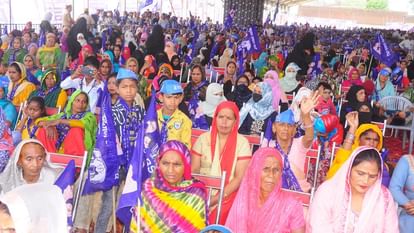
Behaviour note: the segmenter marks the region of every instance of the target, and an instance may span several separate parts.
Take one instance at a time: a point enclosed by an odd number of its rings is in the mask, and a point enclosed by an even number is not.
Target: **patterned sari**
[[[173,186],[168,183],[163,176],[158,166],[152,178],[147,179],[143,185],[141,196],[142,200],[142,204],[140,207],[140,232],[164,232],[162,233],[172,232],[176,233],[180,232],[185,233],[198,232],[206,226],[207,218],[206,200],[207,196],[204,184],[191,178],[190,152],[184,144],[178,141],[169,141],[161,146],[157,163],[158,165],[165,152],[174,151],[180,154],[184,165],[184,171],[183,180],[177,186]],[[133,218],[131,222],[131,232],[138,232],[138,226],[136,221],[137,217],[137,209],[135,208]]]

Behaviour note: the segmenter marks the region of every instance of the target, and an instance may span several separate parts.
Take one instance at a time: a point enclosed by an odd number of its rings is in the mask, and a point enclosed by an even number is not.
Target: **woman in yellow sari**
[[[9,67],[8,70],[10,81],[8,88],[8,92],[7,99],[11,101],[15,106],[20,106],[20,104],[27,100],[29,96],[36,88],[36,86],[32,83],[28,81],[27,80],[26,68],[25,67],[22,63],[16,62],[12,62]]]

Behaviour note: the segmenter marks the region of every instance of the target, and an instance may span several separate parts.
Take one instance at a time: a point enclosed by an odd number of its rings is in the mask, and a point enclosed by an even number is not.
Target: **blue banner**
[[[372,55],[378,60],[382,63],[383,63],[390,67],[397,61],[397,57],[389,46],[386,42],[382,35],[379,32],[376,37],[376,39],[372,45],[371,50]]]
[[[71,160],[55,182],[55,185],[59,187],[62,191],[68,210],[68,214],[67,219],[68,226],[73,226],[72,218],[71,213],[72,213],[73,201],[73,186],[75,182],[75,175],[76,169],[74,160]]]
[[[83,193],[88,194],[100,191],[105,191],[109,190],[114,186],[119,184],[119,162],[117,153],[116,134],[113,117],[112,118],[111,96],[106,86],[105,88],[101,93],[102,97],[101,116],[98,129],[96,144],[92,156],[88,170],[88,175],[85,184]]]

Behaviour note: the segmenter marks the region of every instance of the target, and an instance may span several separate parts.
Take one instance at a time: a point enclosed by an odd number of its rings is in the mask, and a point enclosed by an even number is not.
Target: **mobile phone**
[[[84,75],[89,75],[89,76],[93,75],[93,73],[94,71],[90,68],[86,66],[84,66],[83,68],[82,66],[81,73]]]

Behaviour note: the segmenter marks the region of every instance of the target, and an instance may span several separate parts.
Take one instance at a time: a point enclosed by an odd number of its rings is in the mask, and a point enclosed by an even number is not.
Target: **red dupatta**
[[[229,178],[232,170],[234,160],[236,155],[235,155],[237,143],[237,138],[239,122],[240,118],[239,115],[239,111],[237,106],[234,102],[228,101],[224,101],[218,105],[215,111],[212,123],[211,132],[211,148],[212,161],[214,160],[216,144],[217,136],[218,132],[217,127],[217,116],[220,111],[224,109],[229,109],[233,111],[235,115],[236,119],[232,130],[229,134],[222,152],[220,156],[226,156],[226,159],[221,159],[220,164],[222,171],[226,171],[227,175],[226,176],[226,184],[230,183],[229,182]]]

